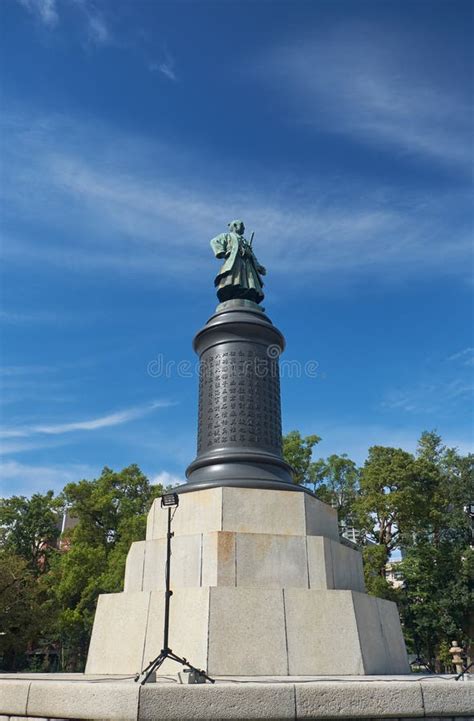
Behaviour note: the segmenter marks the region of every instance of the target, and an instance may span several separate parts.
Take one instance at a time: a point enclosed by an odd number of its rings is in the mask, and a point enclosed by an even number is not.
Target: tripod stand
[[[463,669],[455,678],[456,681],[458,681],[465,676],[463,675],[468,672],[474,665],[474,661],[472,661],[469,665],[464,668]]]
[[[420,647],[420,643],[419,639],[415,638],[414,640],[416,656],[414,660],[410,662],[410,667],[413,671],[413,666],[424,667],[429,673],[433,673],[433,670],[427,662],[421,657],[420,652],[421,651]]]
[[[173,593],[170,587],[171,540],[174,535],[171,530],[172,514],[172,508],[179,506],[179,499],[178,494],[174,493],[162,495],[161,502],[161,508],[167,507],[168,511],[167,543],[165,593],[164,627],[163,642],[163,646],[158,656],[150,662],[148,666],[135,676],[135,682],[140,681],[141,686],[145,684],[153,672],[160,668],[164,661],[168,658],[184,666],[194,672],[195,676],[203,678],[215,684],[214,679],[210,678],[204,671],[197,668],[188,662],[186,658],[180,657],[169,648],[169,630],[170,600]]]

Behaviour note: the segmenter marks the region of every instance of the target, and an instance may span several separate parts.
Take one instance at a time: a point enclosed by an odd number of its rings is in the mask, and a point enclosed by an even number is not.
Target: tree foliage
[[[54,497],[53,491],[49,491],[45,494],[35,494],[29,499],[23,496],[16,496],[0,499],[0,546],[25,560],[30,571],[37,575],[48,570],[51,556],[54,552],[55,546],[60,534],[60,527],[58,523],[58,515],[62,506],[62,499]]]
[[[23,609],[33,617],[41,619],[42,635],[50,638],[60,647],[62,665],[65,670],[82,670],[84,666],[98,595],[122,590],[126,557],[132,542],[143,539],[145,535],[146,515],[154,498],[161,493],[161,486],[153,486],[136,465],[132,465],[119,472],[104,468],[99,478],[67,484],[58,500],[50,492],[42,496],[36,495],[29,499],[18,497],[3,500],[0,507],[2,531],[0,548],[6,564],[13,569],[20,558],[18,583],[23,590],[24,603],[16,605],[19,615]],[[32,646],[37,642],[37,633],[25,623],[26,632],[19,637],[15,649],[3,648],[3,665],[11,669],[14,657],[25,661],[26,641]],[[59,536],[58,513],[62,508],[67,508],[69,514],[78,523],[62,537],[63,551],[58,550],[57,541]],[[17,623],[14,613],[12,623]]]
[[[319,499],[335,508],[338,513],[340,527],[354,526],[354,506],[357,496],[359,487],[360,471],[355,463],[345,454],[340,455],[334,454],[325,459],[321,458],[313,463],[310,472],[314,492]]]
[[[322,501],[331,505],[338,511],[340,525],[350,525],[353,521],[353,508],[358,489],[360,471],[355,463],[345,454],[340,455],[334,454],[325,459],[313,460],[313,449],[321,441],[321,437],[315,434],[303,437],[299,431],[292,431],[283,437],[283,454],[285,459],[293,468],[295,483],[306,486]]]
[[[285,437],[283,446],[286,459],[297,467],[296,480],[306,485],[322,500],[338,510],[341,531],[348,526],[354,526],[360,534],[366,586],[369,593],[398,602],[409,649],[422,655],[434,665],[445,657],[445,646],[454,638],[469,644],[469,631],[472,625],[473,592],[473,558],[471,521],[465,511],[466,506],[474,500],[474,455],[463,456],[455,449],[446,447],[435,430],[421,433],[416,455],[396,447],[372,446],[362,469],[344,454],[312,460],[313,436],[303,437],[295,430]],[[387,567],[395,553],[403,559],[397,566],[403,584],[395,589],[387,579]]]
[[[9,550],[2,548],[0,554],[0,655],[4,661],[4,667],[15,671],[25,663],[25,652],[30,641],[37,639],[42,629],[43,615],[41,611],[41,590],[38,584],[37,577],[25,559]]]
[[[321,438],[314,434],[303,437],[299,431],[293,430],[283,437],[283,455],[286,461],[292,466],[294,482],[301,485],[307,485],[311,483],[312,454],[314,446],[320,442]]]
[[[440,656],[442,647],[446,641],[454,639],[468,643],[474,605],[474,559],[471,520],[465,510],[474,497],[474,455],[461,456],[456,449],[445,447],[439,435],[434,432],[426,432],[421,435],[417,453],[417,464],[425,480],[426,493],[420,515],[420,522],[410,535],[403,539],[403,560],[400,565],[404,581],[404,586],[400,595],[400,607],[408,641],[414,649],[421,649],[427,658],[435,665]]]

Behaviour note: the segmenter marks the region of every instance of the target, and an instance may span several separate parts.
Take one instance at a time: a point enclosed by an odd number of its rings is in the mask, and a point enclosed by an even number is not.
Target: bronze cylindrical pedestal
[[[219,486],[230,486],[301,491],[306,490],[292,482],[291,468],[282,458],[282,443],[279,368],[279,357],[285,346],[284,337],[256,303],[246,300],[232,300],[219,305],[215,313],[195,337],[193,346],[200,359],[198,434],[198,454],[186,471],[188,482],[177,490],[184,492]]]

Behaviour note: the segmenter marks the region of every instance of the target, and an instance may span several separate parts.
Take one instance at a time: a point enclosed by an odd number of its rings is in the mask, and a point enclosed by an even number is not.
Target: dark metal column
[[[193,345],[200,358],[200,371],[197,457],[186,470],[187,484],[177,490],[183,492],[218,486],[231,486],[301,491],[306,490],[292,483],[291,467],[282,459],[279,357],[285,346],[284,337],[255,302],[235,299],[219,305],[215,314],[197,334]]]

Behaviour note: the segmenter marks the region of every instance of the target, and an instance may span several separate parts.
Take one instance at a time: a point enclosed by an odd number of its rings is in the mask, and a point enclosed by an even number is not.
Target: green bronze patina
[[[252,241],[248,242],[244,237],[245,227],[243,221],[235,220],[228,224],[229,232],[220,234],[210,241],[214,253],[217,258],[225,260],[215,280],[215,285],[217,289],[217,296],[221,303],[234,299],[245,299],[260,304],[264,297],[262,275],[266,275],[266,270],[258,261],[252,249]]]

